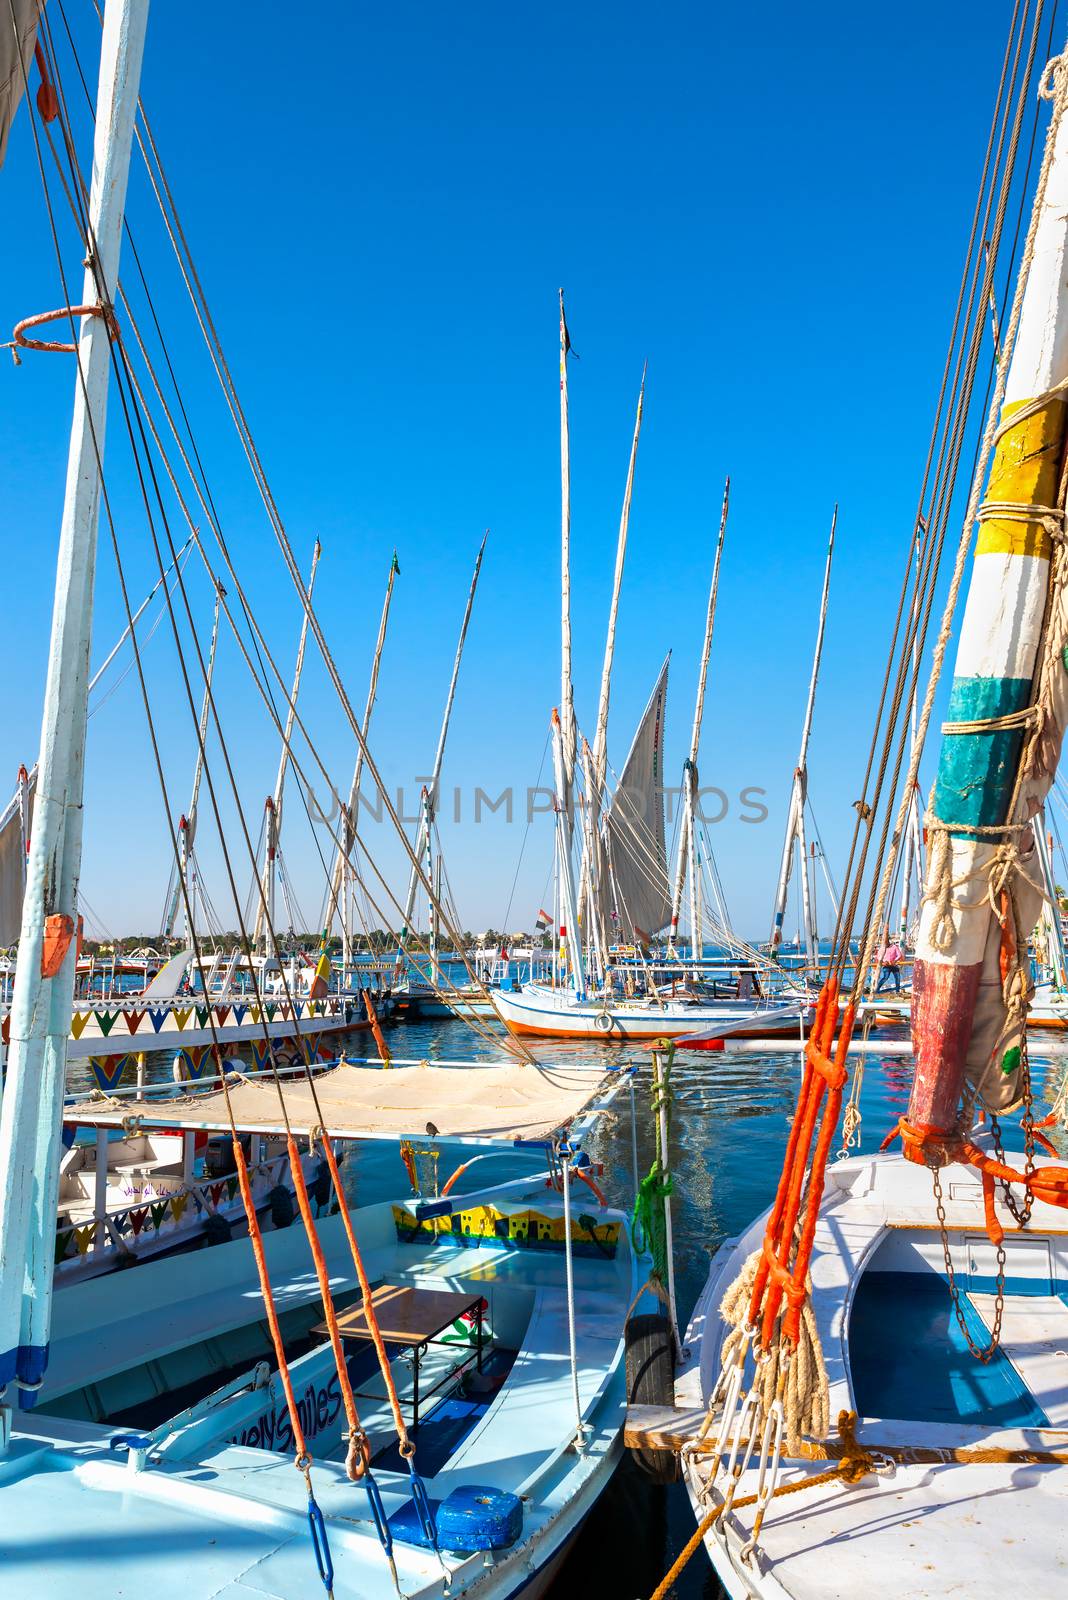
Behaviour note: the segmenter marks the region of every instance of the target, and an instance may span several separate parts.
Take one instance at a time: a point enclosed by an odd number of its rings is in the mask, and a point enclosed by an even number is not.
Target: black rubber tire
[[[656,1313],[631,1317],[625,1328],[625,1355],[628,1404],[672,1407],[674,1403],[675,1342],[669,1317]],[[630,1452],[640,1469],[656,1483],[665,1484],[677,1481],[679,1474],[679,1458],[673,1450],[641,1449]]]

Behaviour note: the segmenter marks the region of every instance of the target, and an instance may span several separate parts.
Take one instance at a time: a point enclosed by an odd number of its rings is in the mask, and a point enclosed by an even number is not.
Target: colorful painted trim
[[[548,1216],[535,1210],[505,1212],[492,1205],[482,1205],[461,1209],[452,1214],[420,1218],[403,1206],[393,1205],[393,1212],[398,1240],[402,1243],[450,1243],[463,1247],[497,1246],[562,1252],[565,1244],[563,1216]],[[572,1221],[572,1248],[576,1255],[615,1257],[622,1223],[618,1219],[599,1222],[585,1212]]]

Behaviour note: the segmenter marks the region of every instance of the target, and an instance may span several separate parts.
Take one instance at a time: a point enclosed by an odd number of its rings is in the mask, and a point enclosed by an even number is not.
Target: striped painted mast
[[[801,876],[803,915],[807,956],[810,962],[818,960],[818,944],[810,879],[804,817],[808,783],[807,757],[825,630],[838,507],[834,505],[822,589],[818,627],[798,761],[793,778],[787,824],[773,913],[771,944],[773,954],[780,947],[796,843]]]
[[[332,927],[335,914],[340,910],[343,947],[342,956],[342,982],[350,967],[352,958],[350,916],[352,889],[351,853],[354,847],[365,749],[369,733],[371,717],[377,694],[377,686],[395,579],[401,573],[395,549],[391,561],[374,654],[368,691],[361,726],[361,739],[357,751],[347,804],[341,819],[341,842],[335,855],[326,916],[327,932]]]
[[[1034,833],[1017,825],[1037,815],[1052,783],[1065,719],[1068,675],[1059,659],[1045,680],[1048,721],[1028,771],[1020,771],[1028,709],[1043,677],[1040,645],[1060,651],[1066,643],[1063,596],[1051,594],[1052,525],[1056,523],[1067,435],[1064,385],[1068,377],[1068,121],[1063,114],[1063,66],[1057,66],[1058,85],[1044,186],[1036,198],[1018,325],[974,554],[931,808],[925,894],[916,953],[912,1015],[915,1071],[907,1121],[937,1134],[955,1132],[967,1083],[994,1112],[1017,1101],[1025,1011],[1003,989],[1002,965],[1013,965],[1013,933],[1027,935],[1037,919],[1041,897],[1025,879],[1035,876]],[[1022,872],[1008,878],[1017,914],[1000,898],[1005,930],[989,905],[991,863],[1006,840],[1020,851]],[[1052,598],[1050,633],[1043,625]]]
[[[585,835],[579,898],[579,906],[588,909],[588,924],[591,928],[597,915],[595,888],[603,867],[600,842],[600,819],[607,772],[607,731],[618,612],[627,546],[636,462],[642,424],[647,363],[641,379],[617,542],[611,599],[591,763],[583,763],[587,778],[589,818]],[[598,928],[594,942],[600,945],[603,953],[604,929]]]
[[[103,449],[112,351],[108,320],[98,313],[80,317],[73,414],[59,546],[34,813],[11,1014],[7,1077],[0,1120],[0,1389],[18,1382],[23,1405],[32,1405],[48,1362],[62,1110],[75,977],[89,666]],[[86,268],[80,303],[111,308],[117,283],[129,164],[148,9],[146,0],[106,0],[103,19],[88,221],[95,247]],[[5,1407],[0,1404],[0,1442],[6,1437]]]
[[[697,880],[697,865],[695,815],[699,785],[698,758],[708,671],[717,603],[720,568],[729,510],[730,476],[725,483],[708,603],[689,753],[684,766],[682,796],[682,810],[670,921],[669,948],[675,951],[684,885],[688,875],[690,887],[691,958],[695,963],[699,960],[702,943],[700,920],[700,886]]]
[[[564,829],[570,849],[573,830],[572,798],[577,748],[577,736],[573,696],[570,584],[570,531],[571,517],[569,412],[567,359],[571,346],[565,315],[563,288],[559,292],[560,355],[561,530],[561,697],[559,710],[564,782]]]
[[[421,861],[429,839],[429,825],[435,813],[444,754],[449,729],[463,653],[488,535],[488,529],[482,539],[476,558],[453,665],[428,791],[428,807],[420,809],[419,829],[415,849],[416,858]],[[419,878],[414,862],[410,874],[403,914],[401,937],[394,969],[395,980],[400,977],[404,964],[404,946],[412,922]]]
[[[313,589],[321,552],[320,540],[315,539],[307,588],[307,602],[304,610],[293,679],[282,740],[279,763],[273,794],[267,797],[266,807],[265,857],[258,900],[253,943],[258,946],[262,940],[263,955],[270,955],[269,944],[275,925],[275,899],[278,850],[280,843],[285,780],[290,757],[290,747],[303,670]]]

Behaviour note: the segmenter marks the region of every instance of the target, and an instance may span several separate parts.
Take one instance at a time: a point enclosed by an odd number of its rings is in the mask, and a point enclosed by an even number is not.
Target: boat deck
[[[980,1367],[964,1348],[946,1353],[955,1335],[933,1214],[929,1174],[893,1156],[847,1160],[831,1168],[812,1261],[815,1301],[830,1383],[830,1413],[859,1408],[862,1446],[935,1451],[935,1460],[902,1461],[852,1487],[831,1482],[772,1503],[752,1560],[740,1558],[751,1531],[752,1509],[740,1509],[706,1544],[730,1596],[801,1600],[923,1600],[935,1596],[1012,1592],[1057,1594],[1068,1579],[1068,1464],[953,1459],[951,1451],[1068,1451],[1068,1280],[1063,1214],[1037,1203],[1031,1232],[1008,1231],[1008,1285],[1001,1351],[989,1367]],[[993,1318],[992,1250],[983,1232],[979,1187],[972,1173],[951,1168],[946,1188],[950,1245],[973,1333],[980,1340]],[[719,1299],[763,1234],[762,1218],[745,1235],[722,1246],[686,1335],[691,1354],[676,1386],[676,1405],[702,1406],[719,1369]],[[863,1306],[871,1280],[898,1275],[898,1307]],[[914,1340],[909,1316],[932,1316],[938,1299],[939,1343]],[[822,1472],[825,1462],[785,1463],[780,1482],[791,1483]],[[909,1307],[903,1274],[923,1273],[932,1295]],[[700,1460],[686,1469],[694,1504],[705,1474]],[[755,1491],[756,1473],[743,1474],[739,1497]],[[862,1403],[878,1393],[891,1411],[876,1412]]]

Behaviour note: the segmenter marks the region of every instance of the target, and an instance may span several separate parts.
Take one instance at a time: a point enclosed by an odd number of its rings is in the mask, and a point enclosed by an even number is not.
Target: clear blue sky
[[[402,562],[371,742],[394,785],[427,772],[472,561],[483,528],[491,531],[445,770],[445,790],[463,786],[465,821],[442,820],[447,866],[465,924],[501,926],[523,833],[523,792],[535,779],[559,679],[559,517],[556,289],[564,284],[577,360],[571,368],[575,683],[580,722],[592,731],[614,546],[638,378],[648,357],[648,392],[620,626],[609,744],[618,767],[665,650],[673,647],[667,769],[680,769],[688,734],[711,555],[725,472],[733,485],[701,774],[733,797],[713,840],[738,930],[764,937],[806,685],[827,528],[835,499],[842,505],[826,652],[810,762],[812,795],[829,853],[840,868],[864,753],[838,728],[868,727],[911,517],[1008,17],[1005,4],[795,7],[441,5],[219,8],[200,14],[158,1],[151,12],[143,91],[224,342],[297,550],[324,541],[317,605],[356,703],[362,704],[390,551]],[[9,773],[36,753],[73,370],[63,357],[0,365],[0,505],[6,534],[4,751]],[[133,676],[91,720],[84,890],[101,923],[115,933],[157,925],[169,855]],[[142,173],[135,173],[129,210],[168,329],[225,525],[259,613],[289,672],[298,612],[183,298]],[[2,174],[6,241],[0,260],[0,327],[61,300],[24,108]],[[231,641],[221,651],[218,685],[254,831],[278,755]],[[194,740],[163,628],[146,648],[176,810],[186,803]],[[109,462],[133,592],[147,589],[153,567],[116,416]],[[304,702],[340,783],[347,783],[354,747],[316,664],[309,665]],[[510,921],[529,928],[540,903],[552,846],[544,820],[531,834]],[[289,859],[311,921],[323,894],[313,849],[292,806]],[[101,545],[96,660],[121,628],[113,556]],[[470,822],[472,791],[511,786],[518,795],[515,821]],[[733,798],[747,784],[767,790],[768,822],[747,827]],[[89,6],[67,0],[95,79],[95,26]],[[190,586],[207,628],[210,590],[193,565]],[[65,264],[78,284],[78,252],[67,228]],[[213,898],[231,923],[221,878]],[[398,869],[382,827],[382,861]]]

